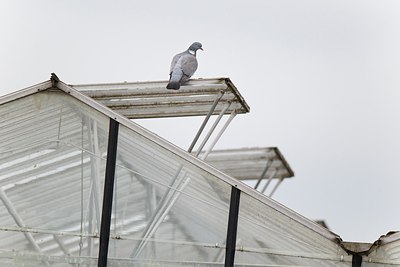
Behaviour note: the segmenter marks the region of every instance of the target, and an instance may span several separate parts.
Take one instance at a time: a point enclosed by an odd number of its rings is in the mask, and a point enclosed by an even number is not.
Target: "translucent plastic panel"
[[[111,232],[112,237],[109,249],[109,257],[125,258],[139,262],[153,261],[157,262],[161,261],[179,263],[210,263],[223,263],[225,251],[223,247],[225,243],[227,227],[231,186],[194,165],[187,160],[181,158],[154,142],[121,125],[119,133],[112,227]]]
[[[351,266],[351,258],[347,257],[347,253],[342,250],[337,244],[313,231],[305,226],[298,223],[288,216],[250,196],[242,192],[241,196],[238,225],[235,264],[242,264],[270,266],[313,266],[317,267],[330,266]]]
[[[0,249],[23,251],[49,255],[97,255],[97,241],[92,238],[99,232],[105,163],[107,147],[109,118],[60,91],[45,91],[28,96],[0,106],[0,177],[0,205],[5,206],[0,209]]]

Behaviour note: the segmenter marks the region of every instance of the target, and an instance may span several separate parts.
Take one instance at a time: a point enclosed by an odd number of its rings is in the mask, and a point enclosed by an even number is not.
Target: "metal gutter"
[[[286,168],[286,169],[289,173],[290,174],[289,177],[293,177],[295,175],[294,172],[283,155],[278,148],[279,147],[274,147],[275,152],[280,159],[282,163],[283,163]]]

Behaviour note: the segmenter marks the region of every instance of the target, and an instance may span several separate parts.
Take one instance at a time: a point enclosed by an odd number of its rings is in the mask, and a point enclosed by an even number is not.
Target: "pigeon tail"
[[[171,89],[176,90],[180,89],[180,82],[172,81],[170,81],[166,87],[167,89]]]
[[[176,90],[180,88],[182,78],[183,74],[182,70],[178,68],[176,68],[171,72],[170,77],[170,79],[168,85],[167,84],[167,89],[174,89]]]

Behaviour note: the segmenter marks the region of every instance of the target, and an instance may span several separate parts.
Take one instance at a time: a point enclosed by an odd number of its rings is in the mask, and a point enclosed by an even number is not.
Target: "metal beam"
[[[229,217],[227,233],[226,246],[225,263],[225,267],[234,267],[234,262],[236,247],[237,228],[238,222],[239,209],[240,199],[240,195],[241,191],[236,187],[232,186],[231,193],[230,204]]]
[[[98,267],[106,267],[107,265],[108,251],[110,232],[111,217],[112,211],[113,194],[115,173],[116,163],[117,149],[118,137],[119,123],[115,120],[110,118],[109,133],[108,141],[107,160],[106,166],[104,187],[103,202],[100,235],[99,253],[98,260]]]
[[[258,187],[262,180],[264,179],[265,175],[272,164],[273,160],[267,160],[266,166],[265,167],[262,173],[255,186],[254,185],[254,189],[256,189],[256,191]]]
[[[230,116],[226,122],[225,123],[223,127],[215,138],[211,145],[210,146],[207,150],[202,156],[201,159],[204,160],[205,160],[215,145],[218,141],[219,139],[222,135],[230,123],[236,115],[236,111],[234,110],[233,110]]]
[[[202,126],[201,124],[200,128],[197,133],[188,150],[189,153],[191,153],[202,132],[204,129],[209,119],[213,113],[218,103],[224,94],[224,92],[225,91],[221,90],[214,101],[208,113],[203,121]]]
[[[198,157],[198,156],[201,152],[207,142],[217,126],[228,108],[230,107],[231,103],[230,101],[225,107],[226,108],[222,109],[220,113],[214,122],[212,126],[208,132],[206,136],[199,147],[198,148],[196,153],[196,157]]]
[[[264,186],[262,190],[261,189],[261,193],[264,193],[274,177],[276,175],[277,171],[276,168],[269,176],[267,182]]]
[[[269,197],[272,197],[275,192],[279,186],[282,182],[284,178],[282,177],[281,177],[276,184],[272,190],[269,195]]]

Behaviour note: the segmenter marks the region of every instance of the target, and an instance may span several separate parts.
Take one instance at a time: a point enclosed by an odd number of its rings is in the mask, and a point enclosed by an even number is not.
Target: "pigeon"
[[[198,42],[194,42],[187,50],[174,56],[171,64],[170,71],[170,77],[168,85],[165,88],[170,89],[178,90],[183,83],[187,82],[194,73],[198,67],[198,63],[196,57],[196,53],[198,49],[202,50],[202,44]]]
[[[51,73],[51,75],[50,79],[53,87],[55,87],[60,80],[55,73]]]

